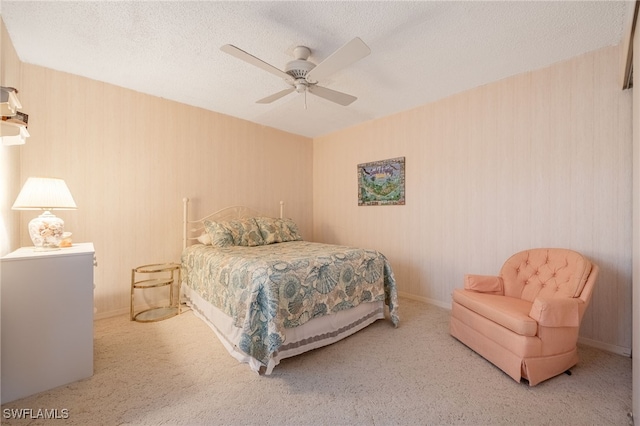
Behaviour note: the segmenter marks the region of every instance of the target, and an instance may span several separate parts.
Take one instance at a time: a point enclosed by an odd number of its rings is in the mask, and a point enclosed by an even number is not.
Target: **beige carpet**
[[[124,316],[96,321],[95,326],[95,375],[91,378],[3,405],[2,424],[155,425],[240,425],[244,424],[267,425],[397,425],[478,424],[541,425],[628,425],[631,402],[631,359],[585,346],[579,348],[581,361],[570,376],[564,374],[531,388],[524,382],[518,383],[448,335],[448,310],[407,299],[400,299],[401,325],[395,330],[389,321],[378,321],[366,329],[336,344],[282,361],[271,376],[258,376],[228,354],[210,329],[190,312],[158,323],[134,323]],[[26,409],[68,410],[68,420],[7,420],[7,409]]]

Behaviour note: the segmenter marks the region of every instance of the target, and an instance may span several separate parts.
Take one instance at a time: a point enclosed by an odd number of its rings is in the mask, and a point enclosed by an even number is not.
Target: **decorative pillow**
[[[211,241],[211,245],[217,247],[225,247],[234,245],[233,237],[230,231],[224,226],[217,222],[213,222],[206,220],[203,222]]]
[[[257,217],[255,220],[260,230],[265,245],[268,244],[291,241],[296,241],[303,240],[299,234],[297,226],[293,220],[289,219],[285,219],[264,217]]]
[[[230,230],[234,240],[234,244],[238,246],[254,246],[263,245],[264,242],[257,224],[253,218],[247,218],[249,219],[230,220],[224,223],[225,227]]]
[[[210,235],[205,231],[201,235],[197,237],[198,242],[199,242],[204,245],[210,245],[212,244],[212,240]]]
[[[212,240],[212,245],[220,247],[224,247],[232,245],[241,246],[256,246],[264,244],[263,239],[257,224],[253,218],[245,219],[230,220],[222,222],[215,222],[205,221],[205,227],[210,235]]]
[[[298,241],[303,240],[299,233],[297,225],[292,219],[288,218],[284,218],[282,221],[282,229],[285,236],[285,241]]]
[[[273,244],[271,243],[281,242],[280,228],[276,223],[277,219],[273,218],[263,217],[256,217],[255,220],[259,228],[262,237],[265,244]]]

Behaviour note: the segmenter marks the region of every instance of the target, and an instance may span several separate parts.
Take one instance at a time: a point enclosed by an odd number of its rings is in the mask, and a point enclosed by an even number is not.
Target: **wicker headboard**
[[[266,216],[260,212],[245,206],[235,206],[227,207],[196,220],[189,220],[189,198],[185,197],[183,200],[183,249],[199,237],[205,229],[203,223],[205,220],[220,221],[226,220]],[[283,218],[284,201],[280,201],[280,218]]]

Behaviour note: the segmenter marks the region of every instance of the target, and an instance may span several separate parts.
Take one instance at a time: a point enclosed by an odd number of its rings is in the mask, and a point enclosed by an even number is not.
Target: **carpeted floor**
[[[585,346],[578,348],[581,360],[571,376],[564,374],[533,387],[516,382],[453,338],[448,333],[449,310],[407,299],[400,299],[401,324],[396,330],[389,321],[378,321],[366,329],[336,344],[282,361],[271,376],[260,376],[236,361],[226,352],[209,327],[188,311],[178,317],[155,323],[136,323],[123,316],[95,321],[95,371],[93,377],[3,405],[1,424],[154,425],[387,425],[493,424],[524,425],[630,425],[628,413],[631,409],[631,359]],[[29,417],[37,417],[38,409],[55,410],[69,418],[54,420],[33,419],[19,420],[10,418],[11,409],[31,409]]]

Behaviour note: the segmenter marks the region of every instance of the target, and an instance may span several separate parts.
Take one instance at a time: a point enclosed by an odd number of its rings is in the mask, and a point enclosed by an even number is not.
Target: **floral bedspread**
[[[252,247],[236,246],[219,248],[197,244],[186,248],[182,255],[182,272],[183,282],[215,306],[233,318],[235,326],[244,329],[240,349],[265,364],[284,342],[284,329],[298,326],[314,318],[350,308],[364,302],[383,301],[389,306],[390,317],[394,325],[398,325],[396,278],[386,257],[377,251],[302,241],[293,241]]]

